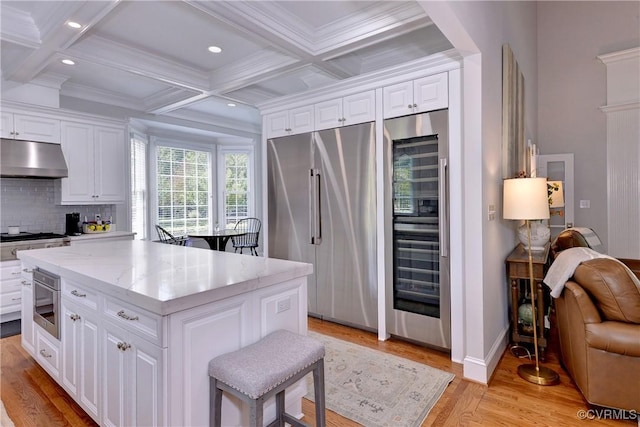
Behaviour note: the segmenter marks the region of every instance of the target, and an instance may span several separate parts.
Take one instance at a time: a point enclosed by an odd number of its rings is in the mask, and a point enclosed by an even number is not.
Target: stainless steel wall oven
[[[59,339],[60,335],[60,277],[41,269],[36,269],[33,273],[34,299],[34,308],[33,315],[34,321],[53,336]]]

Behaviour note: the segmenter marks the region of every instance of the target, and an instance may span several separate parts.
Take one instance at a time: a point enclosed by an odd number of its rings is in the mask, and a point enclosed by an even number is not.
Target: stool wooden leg
[[[217,387],[217,379],[210,377],[210,423],[209,423],[211,427],[221,427],[221,422],[222,400],[223,391]]]
[[[325,417],[325,401],[324,378],[324,360],[320,359],[316,364],[316,366],[313,371],[314,383],[315,406],[316,416],[316,427],[325,427],[326,422]]]

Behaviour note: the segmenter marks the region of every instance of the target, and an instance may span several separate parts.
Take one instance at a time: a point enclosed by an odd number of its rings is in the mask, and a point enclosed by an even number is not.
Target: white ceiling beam
[[[11,64],[5,71],[5,78],[25,83],[29,82],[44,70],[57,53],[69,47],[87,31],[117,6],[119,0],[114,1],[92,2],[85,2],[80,10],[75,7],[69,7],[69,2],[56,3],[60,9],[56,14],[57,25],[49,29],[46,36],[37,49],[32,52],[24,61]],[[83,29],[79,31],[62,24],[73,15],[86,19]]]

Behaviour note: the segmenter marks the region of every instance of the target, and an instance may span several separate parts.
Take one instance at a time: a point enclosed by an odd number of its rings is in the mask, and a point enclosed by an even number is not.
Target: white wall
[[[464,340],[465,344],[464,371],[465,377],[486,383],[502,354],[508,338],[508,293],[504,260],[516,243],[513,223],[501,219],[502,196],[501,146],[502,136],[502,44],[509,43],[525,76],[525,117],[527,138],[536,141],[537,119],[536,8],[535,2],[422,2],[422,6],[453,45],[465,54],[463,91],[464,95],[464,144],[465,239],[465,323]],[[489,221],[486,213],[489,204],[494,204],[497,210],[496,220]]]
[[[608,239],[607,220],[606,143],[606,115],[598,108],[606,104],[606,66],[596,59],[597,55],[640,46],[640,3],[633,1],[608,1],[604,2],[538,2],[538,102],[539,106],[538,139],[542,154],[575,153],[575,225],[594,229],[606,245]],[[579,209],[579,200],[590,200],[590,209]]]

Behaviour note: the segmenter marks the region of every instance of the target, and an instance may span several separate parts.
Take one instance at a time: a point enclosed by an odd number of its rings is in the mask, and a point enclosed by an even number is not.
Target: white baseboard
[[[498,364],[507,345],[509,329],[508,325],[494,342],[485,359],[481,359],[468,356],[464,358],[463,365],[463,375],[466,379],[485,384],[487,384]]]

